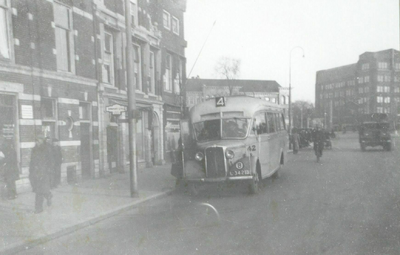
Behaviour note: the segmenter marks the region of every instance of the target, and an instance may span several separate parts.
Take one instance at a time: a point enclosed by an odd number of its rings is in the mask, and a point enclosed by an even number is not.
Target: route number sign
[[[224,97],[217,97],[215,98],[216,106],[217,107],[225,107],[226,105],[226,98]]]

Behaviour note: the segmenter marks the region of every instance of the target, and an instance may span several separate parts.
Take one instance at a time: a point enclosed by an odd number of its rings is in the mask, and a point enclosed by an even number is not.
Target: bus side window
[[[276,128],[274,114],[269,112],[267,113],[268,123],[268,133],[272,133],[276,132]]]
[[[267,132],[267,125],[265,115],[264,113],[257,113],[254,118],[253,127],[257,133],[259,135]]]

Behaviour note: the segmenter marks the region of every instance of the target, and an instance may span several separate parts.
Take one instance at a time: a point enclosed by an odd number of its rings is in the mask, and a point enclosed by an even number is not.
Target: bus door
[[[269,153],[270,155],[269,148],[269,139],[267,123],[266,117],[266,113],[264,112],[259,112],[254,115],[254,120],[253,129],[256,131],[258,144],[257,145],[258,157],[261,167],[261,175],[264,176],[270,172],[270,166],[269,162],[270,158]]]
[[[269,140],[269,145],[270,159],[269,157],[270,165],[270,171],[272,171],[279,167],[280,151],[280,141],[276,123],[275,120],[275,113],[269,112],[268,112],[266,118],[267,116],[268,128]]]

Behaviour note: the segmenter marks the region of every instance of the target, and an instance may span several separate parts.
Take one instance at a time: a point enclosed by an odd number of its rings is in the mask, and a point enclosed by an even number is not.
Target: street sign
[[[127,107],[125,106],[124,106],[117,104],[113,104],[115,105],[108,106],[106,107],[106,111],[112,113],[114,115],[119,115],[123,112],[127,111]]]

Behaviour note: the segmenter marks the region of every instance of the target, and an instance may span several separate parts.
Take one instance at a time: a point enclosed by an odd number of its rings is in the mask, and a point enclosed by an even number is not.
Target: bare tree
[[[314,116],[314,106],[311,102],[303,101],[299,100],[301,101],[296,101],[292,103],[292,109],[293,127],[301,128],[302,127],[307,127],[307,123],[309,118],[313,118]]]
[[[238,78],[240,74],[240,70],[241,60],[223,56],[218,61],[215,67],[215,72],[218,78],[221,78],[229,80],[233,80]],[[229,95],[232,95],[233,93],[234,86],[232,85],[228,85],[229,89]]]

